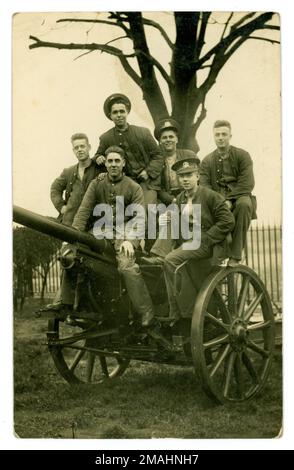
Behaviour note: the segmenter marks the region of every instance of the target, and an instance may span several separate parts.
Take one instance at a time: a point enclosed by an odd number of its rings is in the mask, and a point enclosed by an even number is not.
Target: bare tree
[[[260,13],[252,12],[245,14],[231,12],[223,15],[225,19],[222,25],[216,21],[212,12],[174,12],[173,16],[174,20],[176,33],[174,42],[169,36],[164,28],[157,22],[143,16],[142,12],[111,12],[103,19],[64,18],[56,22],[77,22],[99,24],[105,24],[112,28],[117,27],[123,31],[123,36],[119,36],[103,44],[99,43],[61,43],[44,41],[34,36],[29,36],[33,43],[28,46],[32,49],[43,47],[74,50],[82,50],[88,53],[95,51],[101,51],[117,57],[126,73],[142,90],[144,99],[154,122],[163,117],[168,116],[168,107],[158,79],[159,73],[168,87],[171,103],[171,116],[177,120],[181,126],[180,145],[196,150],[197,144],[195,138],[198,129],[206,116],[205,100],[208,93],[214,85],[221,70],[234,53],[248,40],[261,40],[274,44],[279,43],[278,38],[265,36],[264,32],[269,32],[279,31],[279,27],[272,21],[275,14],[271,12]],[[145,28],[150,27],[160,32],[162,39],[167,45],[170,51],[170,72],[150,53]],[[217,23],[221,28],[221,32],[218,42],[208,49],[210,30]],[[127,47],[130,40],[133,52],[129,53],[110,44],[120,39]],[[254,34],[262,30],[261,36]]]

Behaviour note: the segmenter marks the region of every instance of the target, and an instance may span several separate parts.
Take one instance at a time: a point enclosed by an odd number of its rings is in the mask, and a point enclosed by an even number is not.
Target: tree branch
[[[197,39],[196,48],[195,58],[198,59],[202,50],[203,46],[205,43],[205,35],[208,22],[211,12],[203,12],[202,15],[201,21],[201,25],[199,35]]]
[[[161,65],[159,61],[158,61],[152,56],[141,50],[136,50],[135,53],[135,55],[141,54],[142,55],[151,63],[158,69],[170,88],[174,86],[174,82],[173,81],[162,65]]]
[[[39,40],[36,36],[33,36],[28,37],[36,42],[29,45],[29,49],[33,49],[41,47],[47,47],[60,49],[79,50],[86,50],[90,52],[97,50],[108,53],[117,57],[118,57],[124,69],[128,74],[135,82],[137,84],[140,86],[142,85],[141,78],[130,65],[127,59],[128,58],[136,57],[136,53],[128,54],[124,54],[122,50],[119,49],[112,46],[99,44],[95,43],[89,44],[80,44],[70,43],[66,44],[60,43],[47,42]]]
[[[233,31],[235,30],[245,22],[246,20],[251,18],[256,15],[256,12],[251,12],[245,15],[239,20],[231,26],[231,31]]]
[[[79,22],[90,23],[105,24],[119,27],[123,29],[129,38],[129,29],[123,23],[118,20],[116,21],[118,22],[114,22],[107,20],[87,19],[70,18],[66,18],[64,19],[60,19],[56,21],[57,23],[66,22]]]
[[[124,35],[126,36],[120,36],[109,41],[105,43],[105,45],[109,45],[109,44],[121,39],[128,38],[128,36]]]
[[[126,56],[123,55],[118,57],[122,66],[125,71],[141,89],[142,86],[142,80],[141,78],[135,71],[131,66],[129,62],[126,57]]]
[[[196,135],[198,129],[203,121],[206,117],[207,113],[207,109],[205,107],[205,97],[201,104],[201,110],[200,114],[197,119],[195,123],[193,123],[192,128]]]
[[[77,22],[94,23],[107,24],[108,25],[121,27],[127,34],[130,38],[130,30],[125,26],[124,22],[128,21],[127,17],[122,19],[119,15],[113,15],[113,18],[117,21],[115,22],[107,20],[87,19],[68,18],[62,19],[57,20],[57,23],[66,22]],[[174,47],[174,46],[168,35],[162,26],[158,23],[152,20],[146,18],[142,18],[144,26],[145,25],[151,26],[157,29],[161,34],[171,49]]]
[[[94,43],[85,44],[73,43],[58,43],[43,41],[34,36],[30,36],[28,37],[36,42],[29,45],[29,49],[33,49],[41,47],[45,47],[61,49],[67,49],[72,50],[83,49],[92,51],[97,50],[108,53],[112,55],[118,56],[123,56],[127,58],[135,57],[135,53],[129,54],[124,54],[122,50],[109,45]]]
[[[160,24],[154,21],[143,17],[143,24],[151,26],[155,28],[160,32],[171,49],[175,48],[174,47],[174,45],[172,42],[164,29]]]
[[[74,61],[80,59],[78,58],[82,58],[82,57],[91,53],[95,51],[93,50],[91,50],[86,52],[82,54],[81,54],[75,58],[74,57]]]
[[[249,36],[248,39],[252,39],[261,40],[272,43],[273,44],[280,44],[280,41],[275,40],[267,38],[260,37],[256,36]]]
[[[220,41],[222,41],[225,35],[227,29],[232,18],[234,14],[234,12],[231,12],[226,23],[224,27]]]
[[[155,28],[160,32],[171,49],[173,49],[174,46],[168,35],[164,29],[160,24],[153,20],[148,19],[141,16],[142,24],[145,25],[151,26]],[[125,12],[115,13],[113,12],[110,17],[117,20],[118,21],[124,22],[128,22],[129,21],[129,17],[128,12],[123,13]],[[122,14],[126,15],[124,16],[126,17],[122,18]]]
[[[214,55],[220,54],[224,54],[226,50],[238,37],[242,37],[244,35],[248,37],[252,32],[258,29],[265,29],[265,23],[271,19],[274,13],[264,13],[259,16],[248,23],[238,28],[233,30],[229,35],[217,44],[200,59],[193,64],[195,71],[196,71],[208,60]]]
[[[280,31],[280,27],[279,26],[269,25],[264,25],[262,28],[263,29],[275,30]],[[256,28],[256,29],[260,29],[260,28]]]
[[[154,122],[160,117],[168,114],[166,103],[156,77],[154,69],[154,59],[151,57],[144,29],[143,18],[141,12],[126,12],[126,21],[128,21],[130,28],[130,32],[133,42],[133,46],[137,60],[142,80],[142,86],[143,96],[150,112],[153,118]],[[162,66],[160,64],[161,72],[164,72]]]

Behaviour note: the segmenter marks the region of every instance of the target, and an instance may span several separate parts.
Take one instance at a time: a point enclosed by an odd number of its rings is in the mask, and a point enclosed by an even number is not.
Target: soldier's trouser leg
[[[150,251],[152,253],[151,254],[164,258],[173,250],[174,244],[174,240],[170,239],[162,239],[158,238],[155,242]]]
[[[61,273],[60,286],[55,296],[54,301],[55,302],[60,302],[60,300],[63,304],[72,305],[74,304],[75,290],[75,279],[72,279],[72,277],[71,273],[67,270],[62,269]]]
[[[154,242],[153,238],[149,240],[148,236],[148,215],[151,215],[151,219],[149,223],[152,223],[154,227],[153,228],[155,235],[156,233],[156,210],[151,210],[150,206],[148,211],[148,205],[151,204],[156,205],[157,203],[157,191],[152,189],[148,189],[148,183],[143,181],[140,185],[143,191],[144,199],[146,210],[146,212],[147,216],[145,221],[146,225],[145,230],[146,228],[145,241],[145,248],[148,252]]]
[[[129,297],[137,313],[141,316],[142,326],[147,326],[151,323],[154,316],[153,303],[142,275],[139,267],[134,258],[129,258],[122,253],[117,252],[116,256],[118,264],[118,270],[123,276],[125,282]]]
[[[140,185],[143,191],[144,199],[144,201],[147,208],[147,204],[156,204],[157,202],[157,191],[152,189],[149,189],[148,186],[147,182],[141,182]]]
[[[210,258],[212,255],[212,247],[203,246],[196,250],[185,250],[181,247],[178,248],[169,253],[166,257],[163,264],[163,268],[165,279],[169,303],[170,309],[170,315],[171,319],[175,319],[179,318],[181,312],[181,308],[177,301],[174,282],[175,280],[175,270],[184,262],[190,260],[194,260],[206,258]],[[185,275],[187,278],[187,273],[183,270],[181,282],[185,284]]]
[[[235,205],[233,212],[235,219],[235,227],[232,236],[231,257],[237,260],[241,260],[242,256],[242,251],[245,245],[247,232],[249,227],[252,215],[253,207],[250,196],[241,196],[236,200]]]
[[[170,221],[166,227],[164,231],[162,236],[164,236],[167,238],[162,238],[160,237],[161,233],[161,227],[159,227],[159,235],[152,247],[150,251],[152,255],[155,255],[164,258],[172,251],[175,246],[175,242],[172,238],[171,225]]]

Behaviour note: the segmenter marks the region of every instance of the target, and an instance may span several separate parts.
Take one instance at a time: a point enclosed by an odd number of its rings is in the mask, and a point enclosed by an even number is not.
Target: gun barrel
[[[13,219],[15,222],[45,234],[50,235],[60,240],[70,243],[81,243],[87,246],[94,251],[100,253],[106,251],[106,240],[99,240],[87,233],[79,231],[69,226],[65,225],[33,212],[18,206],[13,206]]]

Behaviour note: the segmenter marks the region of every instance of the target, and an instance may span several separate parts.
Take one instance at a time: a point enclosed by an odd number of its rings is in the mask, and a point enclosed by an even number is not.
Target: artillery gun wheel
[[[192,356],[195,369],[204,389],[209,396],[219,403],[240,402],[250,399],[260,391],[266,382],[269,373],[275,346],[274,317],[270,299],[263,282],[254,271],[246,266],[240,266],[233,268],[227,268],[211,273],[203,284],[197,297],[192,318],[191,333],[191,344]]]
[[[70,343],[71,344],[57,345],[53,343],[57,340],[74,336],[84,332],[82,328],[66,325],[61,321],[54,319],[48,321],[48,347],[56,367],[63,378],[68,382],[72,384],[79,384],[86,383],[97,384],[122,375],[128,366],[130,361],[129,360],[118,356],[114,357],[109,357],[90,351],[85,350],[84,348],[90,348],[95,349],[95,345],[92,338],[81,339]]]

